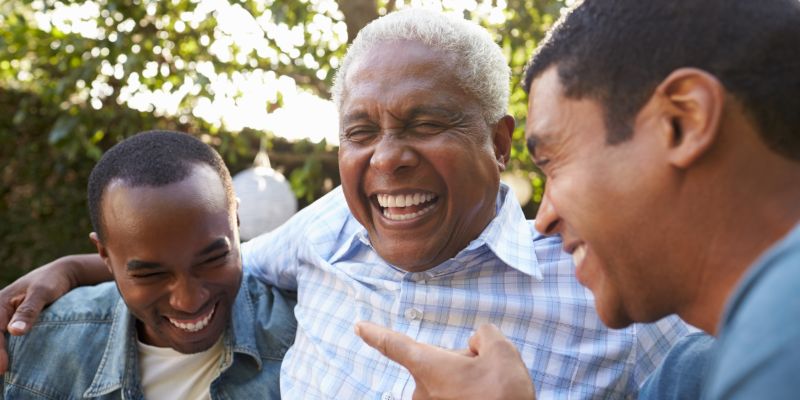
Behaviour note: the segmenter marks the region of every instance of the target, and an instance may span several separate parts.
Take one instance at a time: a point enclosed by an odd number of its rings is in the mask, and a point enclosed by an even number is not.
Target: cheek
[[[120,292],[126,304],[137,317],[141,319],[145,319],[151,314],[156,311],[156,305],[163,297],[162,293],[158,290],[146,289],[139,287],[124,287],[123,285],[119,285]]]
[[[457,184],[462,188],[471,193],[480,193],[476,188],[484,188],[489,183],[498,183],[500,174],[499,168],[493,153],[483,148],[471,147],[457,147],[453,144],[446,144],[431,150],[424,151],[425,158],[439,175],[450,185]]]
[[[360,148],[349,145],[343,144],[338,155],[338,163],[341,183],[345,191],[351,191],[358,190],[359,185],[361,184],[369,167],[371,151],[366,148]]]

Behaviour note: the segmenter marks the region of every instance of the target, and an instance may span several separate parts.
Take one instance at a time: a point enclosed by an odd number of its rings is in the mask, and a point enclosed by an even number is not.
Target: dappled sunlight
[[[308,24],[291,26],[274,20],[271,10],[260,4],[260,15],[256,17],[240,5],[224,0],[202,0],[191,10],[179,14],[179,20],[172,21],[170,15],[159,15],[156,2],[146,3],[146,14],[151,17],[156,28],[161,29],[170,26],[178,33],[197,28],[211,17],[216,23],[212,38],[204,34],[199,37],[199,42],[216,61],[194,61],[178,58],[173,41],[152,47],[153,60],[146,61],[140,71],[126,71],[127,56],[121,54],[114,63],[104,59],[94,81],[82,84],[73,99],[86,101],[95,109],[101,109],[104,99],[114,95],[114,88],[108,83],[110,78],[123,81],[116,101],[141,112],[152,112],[160,116],[185,117],[190,115],[232,132],[248,128],[269,132],[293,140],[307,138],[315,142],[325,139],[330,143],[338,143],[338,122],[333,104],[312,94],[299,92],[294,78],[276,75],[274,70],[256,67],[265,64],[302,65],[315,71],[316,79],[323,79],[340,64],[337,57],[331,57],[327,66],[316,59],[344,45],[347,39],[347,28],[334,0],[311,0],[311,7],[319,10]],[[88,39],[116,39],[110,35],[130,33],[137,23],[119,13],[102,9],[101,2],[90,1],[83,4],[66,4],[59,1],[50,6],[37,0],[32,6],[37,27],[46,32],[56,29],[60,35],[76,34]],[[176,84],[168,80],[173,70],[193,70],[200,80],[184,73],[183,81]],[[216,72],[216,62],[241,64],[242,72]],[[301,51],[307,36],[314,42],[327,43],[326,48],[321,48],[312,53]],[[91,57],[108,57],[108,48],[95,47],[88,52]],[[19,81],[30,81],[34,76],[24,68],[20,68]],[[130,50],[135,54],[140,53],[141,47],[136,42]],[[316,115],[312,122],[297,123],[309,115]],[[167,80],[156,87],[151,82],[156,79]],[[205,94],[201,89],[200,79],[206,80]],[[168,39],[161,34],[162,30],[158,32],[160,39]],[[106,22],[98,26],[97,20]]]

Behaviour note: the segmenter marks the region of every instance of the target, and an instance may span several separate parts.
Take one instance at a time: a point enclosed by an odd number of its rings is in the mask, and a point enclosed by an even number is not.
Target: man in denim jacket
[[[293,300],[242,273],[235,202],[230,175],[216,151],[189,135],[171,132],[147,132],[129,138],[108,151],[93,170],[89,185],[89,207],[94,230],[90,237],[116,282],[74,290],[47,309],[30,335],[8,338],[10,367],[1,384],[0,398],[98,398],[109,399],[176,398],[199,399],[228,398],[278,398],[280,362],[293,340],[295,324],[292,312]]]

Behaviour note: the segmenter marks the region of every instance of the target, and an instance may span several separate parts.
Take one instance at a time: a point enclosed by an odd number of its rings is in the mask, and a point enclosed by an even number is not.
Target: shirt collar
[[[740,280],[726,304],[718,328],[718,332],[726,332],[728,327],[733,321],[737,314],[738,309],[746,299],[753,287],[757,284],[759,279],[774,265],[774,261],[794,246],[800,245],[800,221],[798,221],[794,227],[782,238],[775,243],[763,253],[758,258],[748,269]]]
[[[92,383],[84,393],[84,397],[98,397],[122,388],[125,381],[126,371],[132,371],[134,382],[138,381],[138,370],[135,366],[137,360],[135,320],[128,310],[123,300],[119,298],[115,307],[111,328],[105,350]]]
[[[510,267],[533,277],[538,280],[542,280],[543,276],[535,251],[534,240],[530,222],[526,219],[519,203],[510,187],[501,181],[495,205],[496,215],[479,236],[469,243],[467,247],[457,254],[456,259],[470,254],[486,246],[501,260]],[[359,225],[331,260],[332,262],[345,257],[354,246],[362,245],[371,246],[367,230],[363,226]],[[447,272],[451,269],[446,266],[443,270],[438,266],[434,268],[438,274]]]
[[[138,364],[138,351],[136,345],[136,332],[135,321],[121,297],[115,307],[112,324],[105,350],[92,382],[84,394],[85,397],[98,397],[120,389],[125,385],[130,386],[139,385]],[[257,321],[253,301],[246,286],[244,277],[233,306],[232,320],[226,332],[224,341],[225,347],[223,365],[231,365],[234,359],[233,353],[239,353],[252,357],[259,370],[263,367],[256,342],[255,321]]]
[[[538,280],[543,280],[543,275],[537,259],[531,227],[531,222],[527,220],[513,191],[509,186],[501,181],[496,202],[496,215],[483,232],[464,249],[459,255],[479,248],[485,245],[500,259],[508,266],[533,277]]]
[[[231,358],[224,360],[223,365],[230,365],[233,361],[233,352],[251,356],[260,371],[262,367],[262,362],[256,341],[256,337],[257,333],[255,329],[259,320],[256,315],[255,305],[246,284],[246,276],[243,276],[241,285],[233,306],[232,319],[229,332],[225,340],[226,347],[225,356]]]

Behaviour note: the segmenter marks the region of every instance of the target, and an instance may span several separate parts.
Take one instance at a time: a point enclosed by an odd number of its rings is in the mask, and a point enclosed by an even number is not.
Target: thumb
[[[41,296],[34,296],[28,295],[17,307],[11,320],[7,327],[8,332],[14,335],[23,335],[29,332],[31,328],[38,318],[40,313],[45,306],[45,302],[41,298]]]
[[[474,353],[479,355],[486,352],[489,348],[494,352],[496,352],[500,349],[510,350],[512,353],[516,353],[516,350],[512,343],[508,340],[496,325],[492,324],[487,324],[480,327],[474,335],[469,340],[469,349]]]

